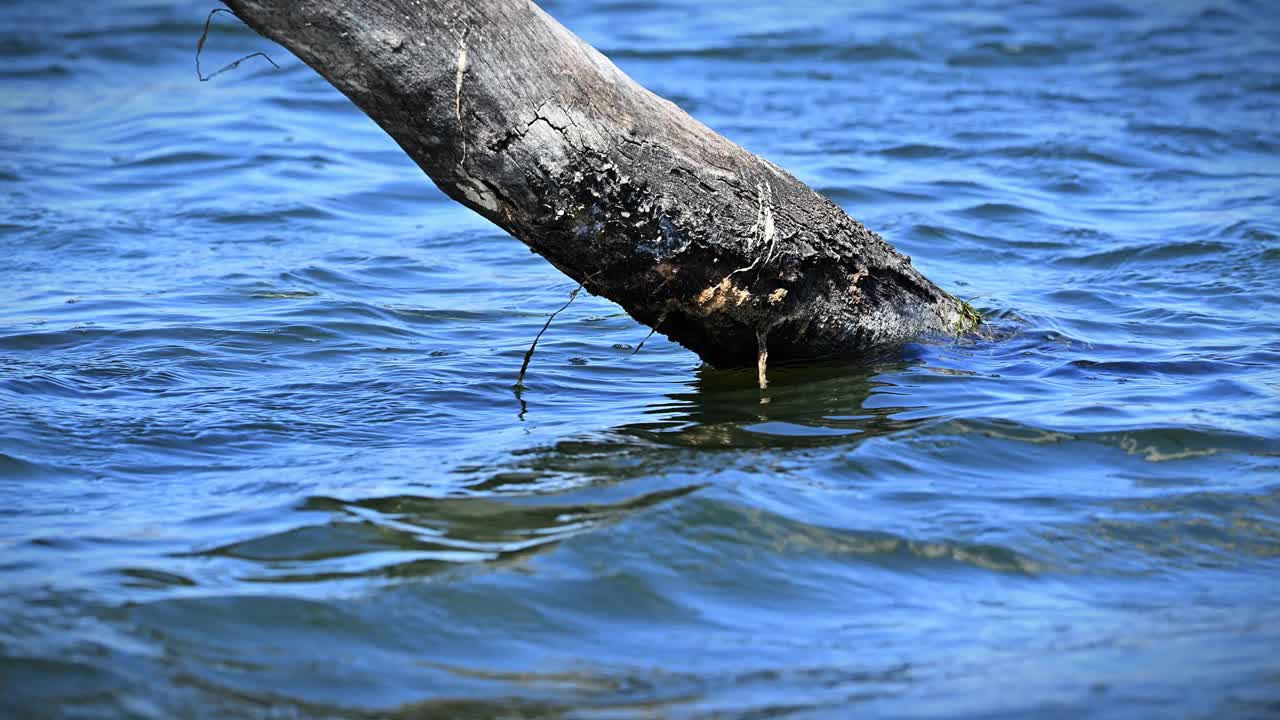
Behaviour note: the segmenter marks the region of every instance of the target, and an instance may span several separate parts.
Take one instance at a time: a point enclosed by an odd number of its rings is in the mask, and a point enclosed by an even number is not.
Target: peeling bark
[[[980,320],[971,308],[935,286],[879,236],[776,165],[739,147],[628,78],[610,61],[527,0],[225,0],[245,23],[287,48],[332,83],[394,138],[445,193],[498,225],[594,293],[614,300],[632,316],[719,366],[761,366],[762,385],[765,348],[776,363],[880,350],[928,333],[955,335],[975,328]]]

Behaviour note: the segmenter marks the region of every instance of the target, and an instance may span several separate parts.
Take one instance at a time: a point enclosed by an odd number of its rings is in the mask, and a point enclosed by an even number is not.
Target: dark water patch
[[[314,112],[327,114],[335,112],[356,112],[347,99],[340,96],[335,97],[327,93],[317,95],[279,95],[266,98],[264,102],[282,110],[301,112]]]
[[[435,309],[400,307],[386,307],[387,311],[399,319],[414,324],[455,326],[459,323],[491,322],[510,318],[510,314],[499,309],[489,310],[472,310],[459,308]],[[530,317],[541,316],[536,313],[529,313]]]
[[[964,209],[961,213],[966,216],[983,219],[1015,218],[1021,216],[1038,214],[1035,210],[1021,205],[1006,203],[984,203]]]
[[[1111,3],[1086,3],[1086,4],[1065,8],[1062,14],[1064,18],[1079,19],[1108,20],[1127,20],[1135,17],[1134,11],[1124,5]]]
[[[896,145],[879,151],[883,156],[907,159],[923,159],[943,157],[953,154],[955,149],[949,147],[926,144],[912,143],[908,144]]]
[[[871,45],[849,45],[839,46],[835,52],[833,59],[846,62],[872,62],[894,60],[918,60],[922,57],[916,50],[898,45],[883,42]]]
[[[37,57],[47,53],[54,49],[53,44],[48,42],[48,36],[33,34],[6,33],[0,35],[0,56],[7,57]]]
[[[173,165],[188,166],[230,161],[233,155],[204,151],[176,150],[171,152],[139,158],[113,158],[113,165],[133,169],[153,167],[165,167]]]
[[[52,703],[74,709],[90,709],[124,711],[127,706],[118,702],[116,696],[121,684],[128,684],[120,675],[87,660],[83,661],[7,655],[0,658],[0,711],[27,716],[36,708],[45,707]]]
[[[146,589],[165,589],[179,587],[191,587],[197,585],[192,579],[178,574],[165,571],[145,568],[125,568],[118,572],[126,578],[126,585],[133,588]]]
[[[14,455],[0,452],[0,478],[9,479],[28,479],[46,477],[56,472],[55,468],[45,468],[38,464],[30,462]]]
[[[1246,21],[1244,17],[1225,8],[1217,6],[1211,6],[1202,10],[1197,17],[1201,20],[1213,23],[1218,23],[1220,22],[1231,25],[1238,25]]]
[[[976,44],[972,49],[947,56],[946,63],[952,67],[968,68],[1039,67],[1055,65],[1094,49],[1091,43],[1073,43],[1065,42],[1054,44],[1032,42],[1028,43],[994,42]]]
[[[1126,75],[1127,85],[1135,88],[1144,82],[1156,87],[1169,90],[1182,89],[1190,89],[1208,86],[1213,87],[1219,87],[1232,78],[1224,73],[1199,71],[1187,67],[1179,72],[1153,77],[1146,73],[1133,73]]]
[[[1174,137],[1194,141],[1210,141],[1223,139],[1225,135],[1220,131],[1209,127],[1180,124],[1170,124],[1146,122],[1135,122],[1128,125],[1131,131],[1141,134],[1148,134],[1157,136]]]
[[[258,211],[196,210],[181,212],[180,217],[195,220],[203,220],[222,225],[246,225],[250,224],[273,225],[286,220],[314,220],[329,217],[329,213],[321,208],[307,205],[292,205]]]
[[[1000,141],[1023,140],[1027,139],[1027,134],[1021,131],[994,129],[962,129],[951,132],[950,136],[956,141],[964,143],[986,143],[992,141]],[[954,182],[966,183],[966,181],[943,180],[942,182]]]
[[[1140,167],[1144,165],[1132,148],[1124,148],[1110,143],[1104,148],[1100,148],[1069,143],[1046,142],[1031,144],[1009,145],[988,150],[983,153],[1014,158],[1039,158],[1085,162],[1093,164],[1123,168]]]
[[[1077,180],[1054,181],[1043,186],[1043,189],[1051,193],[1059,195],[1089,195],[1098,192],[1098,187]]]
[[[1206,258],[1217,258],[1236,249],[1233,246],[1215,241],[1194,240],[1190,241],[1164,241],[1135,246],[1110,249],[1081,256],[1067,256],[1057,259],[1057,262],[1070,266],[1078,266],[1100,268],[1113,268],[1122,267],[1132,263],[1148,264],[1153,263],[1177,263],[1181,261],[1200,261]]]
[[[888,190],[877,187],[857,185],[846,185],[842,187],[822,187],[814,188],[837,204],[869,204],[875,202],[889,202],[893,201],[908,202],[914,199],[920,201],[929,201],[929,196],[905,190]]]
[[[318,297],[319,293],[315,291],[307,290],[262,290],[251,293],[251,297],[256,299],[271,300],[300,300]]]

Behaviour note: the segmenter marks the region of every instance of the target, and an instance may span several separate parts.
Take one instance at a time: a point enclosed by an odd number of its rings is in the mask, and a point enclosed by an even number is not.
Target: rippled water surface
[[[984,338],[907,347],[899,358],[774,370],[765,405],[751,372],[715,370],[657,336],[632,354],[648,331],[605,300],[583,296],[556,319],[535,354],[521,403],[512,389],[525,348],[574,285],[511,238],[442,196],[382,132],[304,65],[224,15],[206,45],[207,67],[267,49],[282,69],[253,60],[207,84],[196,81],[192,54],[209,4],[136,1],[99,5],[14,0],[0,10],[0,712],[5,717],[1276,717],[1280,710],[1280,17],[1268,2],[1060,3],[557,1],[546,8],[647,85],[738,142],[786,167],[889,238],[937,282],[978,305],[990,322]]]

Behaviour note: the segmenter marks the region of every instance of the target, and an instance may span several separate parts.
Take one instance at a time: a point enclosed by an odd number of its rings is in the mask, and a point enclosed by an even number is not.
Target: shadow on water
[[[574,460],[596,458],[612,449],[661,455],[664,450],[757,450],[825,447],[906,430],[928,419],[901,420],[894,416],[907,408],[889,405],[870,408],[866,401],[881,389],[893,387],[884,378],[887,373],[911,366],[906,360],[890,365],[869,365],[851,361],[771,369],[769,390],[757,389],[754,369],[720,370],[700,367],[685,388],[649,405],[643,413],[652,419],[628,423],[581,438],[569,438],[548,446],[518,451],[513,459],[518,465],[535,470],[554,469],[567,460],[578,472],[592,467],[611,475],[620,470],[626,478],[628,464],[601,466],[575,466]],[[479,485],[480,489],[498,489],[492,481]],[[637,467],[637,472],[651,472],[653,467]]]
[[[701,368],[689,392],[671,394],[668,403],[660,403],[649,411],[655,414],[674,411],[660,423],[638,423],[617,428],[617,433],[666,445],[703,449],[798,448],[844,444],[851,440],[897,432],[920,424],[923,420],[897,420],[893,416],[906,408],[888,406],[871,408],[865,403],[877,390],[892,386],[882,378],[885,374],[911,365],[906,361],[888,365],[836,362],[798,367],[783,367],[770,370],[770,388],[762,391],[755,387],[755,373],[751,370],[719,371]]]

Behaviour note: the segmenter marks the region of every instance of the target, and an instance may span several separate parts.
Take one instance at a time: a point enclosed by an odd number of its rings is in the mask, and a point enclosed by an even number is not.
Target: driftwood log
[[[778,166],[741,148],[630,79],[608,59],[527,0],[225,0],[240,20],[288,49],[333,84],[386,131],[446,194],[498,225],[592,292],[615,301],[633,317],[720,367],[760,365],[762,383],[765,358],[786,362],[879,351],[925,334],[959,335],[975,328],[981,319],[970,307],[931,283],[888,243]]]

